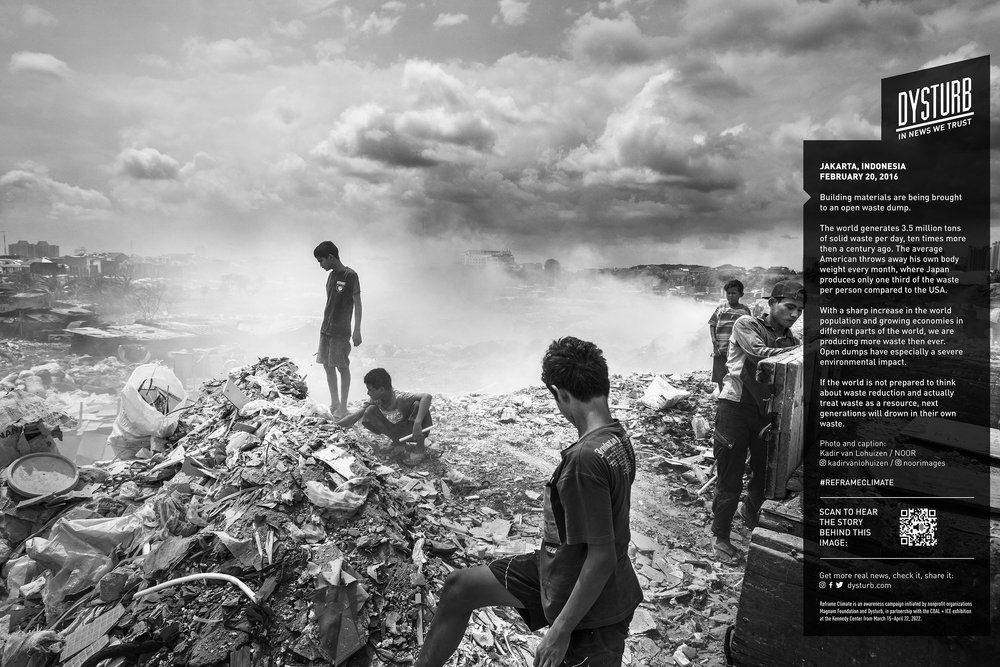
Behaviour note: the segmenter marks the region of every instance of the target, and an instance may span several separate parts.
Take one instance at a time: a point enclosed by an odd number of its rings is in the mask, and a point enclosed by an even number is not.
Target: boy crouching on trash
[[[535,666],[584,665],[591,667],[618,667],[621,662],[630,621],[643,595],[628,555],[630,494],[636,471],[635,451],[620,423],[612,417],[608,406],[609,374],[602,352],[592,343],[567,336],[550,344],[542,362],[542,380],[552,394],[562,415],[576,428],[580,439],[561,450],[561,460],[545,488],[544,512],[545,524],[541,548],[533,553],[498,559],[488,565],[459,570],[448,575],[428,634],[416,661],[417,667],[443,666],[461,642],[473,610],[488,606],[514,606],[531,630],[549,626],[536,651]]]
[[[431,395],[426,393],[410,393],[394,390],[389,372],[382,368],[377,368],[368,372],[364,377],[369,400],[358,410],[336,423],[346,429],[360,420],[363,426],[375,434],[387,436],[391,440],[390,453],[402,456],[402,462],[407,465],[418,465],[426,458],[425,433],[433,423],[430,415]],[[412,440],[413,449],[405,447],[401,441],[405,439]]]

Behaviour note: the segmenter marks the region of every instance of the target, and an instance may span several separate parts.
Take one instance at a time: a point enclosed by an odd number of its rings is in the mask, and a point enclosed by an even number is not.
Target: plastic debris
[[[656,375],[647,387],[642,396],[641,401],[645,406],[655,410],[665,410],[673,407],[691,395],[689,391],[682,389],[675,388],[666,378],[660,375]]]

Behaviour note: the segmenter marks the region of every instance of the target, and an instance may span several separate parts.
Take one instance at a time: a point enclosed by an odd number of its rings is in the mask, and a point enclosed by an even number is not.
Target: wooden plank
[[[987,456],[1000,461],[1000,430],[941,418],[918,417],[914,419],[901,431],[901,435],[914,439],[982,456]],[[988,441],[988,452],[983,449]],[[978,443],[978,446],[969,443]]]
[[[797,495],[783,502],[775,500],[766,500],[762,508],[758,525],[763,528],[778,532],[782,532],[801,537],[803,533],[802,523],[803,519],[801,495]]]
[[[783,382],[780,388],[781,396],[778,439],[776,452],[780,452],[780,458],[776,462],[773,498],[782,498],[786,497],[786,488],[788,480],[801,463],[803,454],[802,421],[802,376],[803,370],[801,353],[795,359],[784,363],[785,371]]]
[[[758,379],[775,385],[775,391],[772,408],[777,415],[775,429],[771,436],[771,445],[768,450],[768,458],[765,475],[765,496],[769,498],[784,498],[786,494],[786,485],[794,470],[801,464],[803,451],[803,403],[802,396],[804,351],[801,345],[777,355],[760,361],[758,365]]]

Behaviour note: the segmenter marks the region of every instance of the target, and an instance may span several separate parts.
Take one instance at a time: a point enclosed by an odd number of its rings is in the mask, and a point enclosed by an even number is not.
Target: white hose
[[[176,585],[192,581],[210,579],[226,581],[235,585],[241,589],[254,604],[258,602],[256,595],[246,584],[234,576],[218,573],[200,573],[177,578],[137,592],[133,597],[138,598],[161,590]]]

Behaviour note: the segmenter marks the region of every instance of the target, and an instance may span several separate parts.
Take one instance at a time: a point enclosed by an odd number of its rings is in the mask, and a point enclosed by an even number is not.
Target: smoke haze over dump
[[[351,352],[352,401],[364,397],[363,375],[374,366],[387,368],[399,388],[437,393],[470,392],[500,392],[540,384],[540,360],[549,342],[568,334],[593,341],[604,350],[612,374],[637,371],[678,372],[710,367],[707,320],[714,305],[682,297],[653,294],[649,285],[584,271],[563,270],[553,281],[540,270],[528,281],[495,269],[459,266],[459,255],[432,244],[399,251],[365,248],[351,241],[342,244],[341,260],[359,273],[363,300],[362,345]],[[241,275],[242,293],[220,301],[209,294],[202,304],[175,302],[176,312],[222,312],[243,323],[244,336],[237,341],[249,354],[289,356],[304,370],[313,395],[321,404],[329,401],[324,375],[314,358],[325,299],[326,273],[314,262],[311,245],[299,258],[268,259],[267,267],[248,265],[253,274]],[[567,254],[595,258],[587,250]]]

